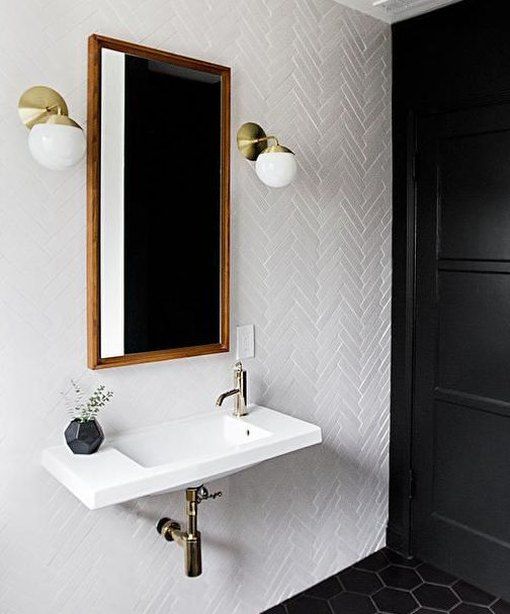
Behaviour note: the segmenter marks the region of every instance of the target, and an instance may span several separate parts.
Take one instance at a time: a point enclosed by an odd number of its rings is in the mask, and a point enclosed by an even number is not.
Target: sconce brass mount
[[[269,153],[294,153],[289,149],[279,144],[278,140],[275,136],[267,135],[261,126],[252,122],[247,122],[240,127],[237,134],[237,142],[240,153],[249,160],[255,161],[262,152]],[[274,141],[275,145],[267,146],[270,140]]]
[[[30,130],[34,125],[42,123],[51,123],[79,127],[78,124],[68,117],[68,108],[66,102],[58,92],[47,86],[34,86],[25,91],[20,98],[18,104],[18,113],[23,124]]]
[[[238,148],[242,155],[246,157],[248,160],[255,161],[260,154],[267,146],[267,137],[265,132],[260,125],[252,122],[247,122],[240,127],[237,134],[237,138]]]

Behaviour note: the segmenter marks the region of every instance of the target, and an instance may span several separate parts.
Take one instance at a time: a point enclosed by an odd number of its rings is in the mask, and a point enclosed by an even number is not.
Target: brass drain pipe
[[[221,490],[211,495],[203,485],[199,487],[186,489],[186,513],[188,526],[187,531],[181,531],[181,524],[169,518],[164,518],[160,519],[157,525],[157,531],[168,541],[174,541],[182,547],[184,551],[185,574],[190,577],[196,577],[202,574],[201,545],[201,535],[198,529],[198,506],[201,501],[222,496]]]

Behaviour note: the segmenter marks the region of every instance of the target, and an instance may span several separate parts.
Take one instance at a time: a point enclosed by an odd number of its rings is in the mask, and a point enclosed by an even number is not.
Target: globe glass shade
[[[255,167],[257,175],[262,182],[268,186],[274,188],[279,188],[287,186],[294,180],[297,172],[297,165],[295,155],[289,152],[270,152],[266,153],[262,152],[258,157],[256,161]]]
[[[86,149],[86,143],[84,134],[81,128],[72,126],[47,123],[45,124],[37,124],[33,126],[29,134],[29,148],[33,157],[38,163],[47,168],[53,170],[64,170],[74,165],[80,161],[84,154]]]

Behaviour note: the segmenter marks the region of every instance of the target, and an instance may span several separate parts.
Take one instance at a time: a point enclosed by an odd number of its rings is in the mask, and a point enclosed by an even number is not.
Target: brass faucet
[[[179,523],[169,518],[163,518],[158,522],[157,527],[158,532],[168,541],[174,541],[184,548],[185,572],[188,577],[196,577],[202,574],[201,545],[201,535],[197,528],[198,516],[198,504],[202,501],[208,499],[214,499],[222,496],[221,491],[210,494],[205,486],[186,488],[186,512],[188,523],[188,531],[182,531]]]
[[[242,363],[239,361],[234,364],[234,388],[221,394],[216,401],[216,406],[221,406],[224,400],[228,397],[235,395],[235,403],[233,415],[237,417],[241,417],[248,414],[247,407],[247,375],[243,367]]]

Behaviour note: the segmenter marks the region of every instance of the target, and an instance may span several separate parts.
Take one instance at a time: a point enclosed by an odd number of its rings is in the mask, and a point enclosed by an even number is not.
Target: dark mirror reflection
[[[101,188],[101,356],[106,357],[221,343],[222,154],[222,82],[221,75],[102,49]]]

